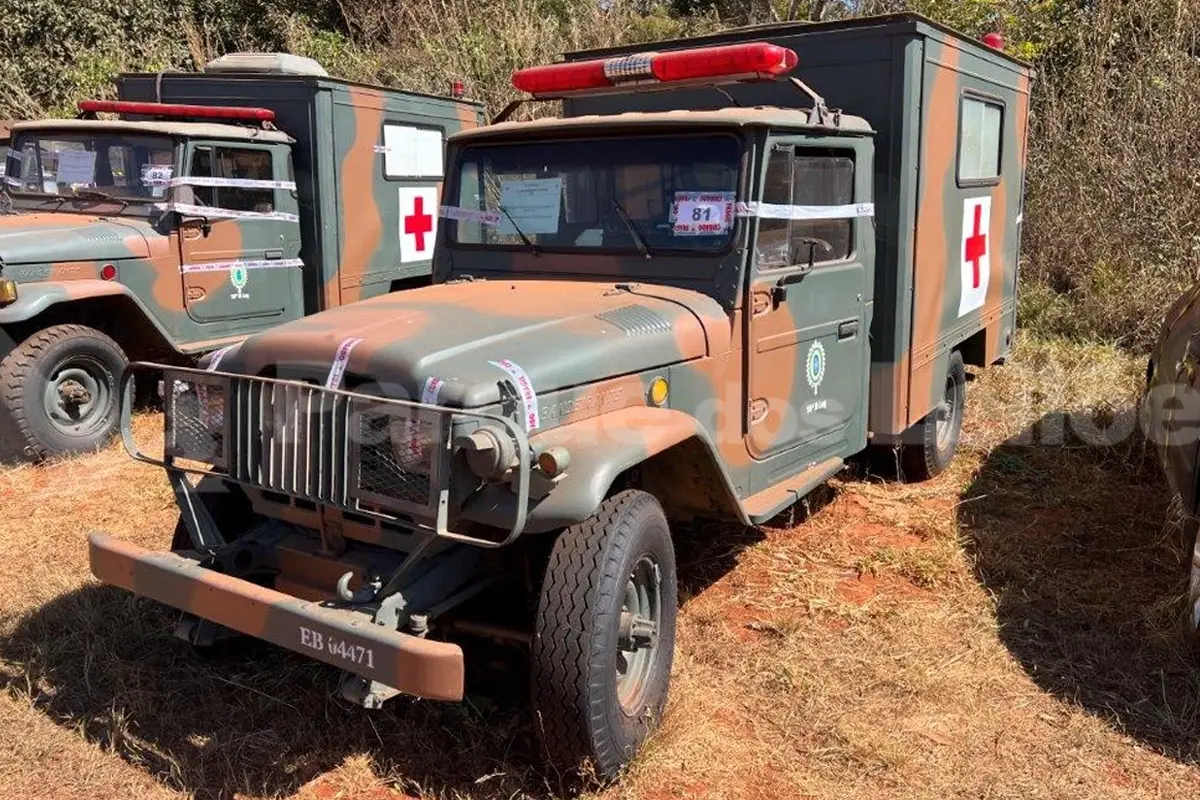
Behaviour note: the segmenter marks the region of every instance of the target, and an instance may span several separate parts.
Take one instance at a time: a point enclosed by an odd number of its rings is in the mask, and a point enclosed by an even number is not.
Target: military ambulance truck
[[[34,458],[92,449],[107,439],[118,421],[118,379],[129,357],[177,360],[232,344],[246,335],[315,311],[429,281],[445,136],[482,122],[479,104],[358,85],[330,78],[312,60],[271,54],[235,54],[215,60],[203,72],[121,76],[117,84],[122,101],[81,103],[85,118],[15,124],[2,197],[9,212],[0,218],[0,433],[10,449]],[[116,112],[121,120],[96,120],[96,112]]]
[[[618,773],[663,713],[672,661],[677,597],[672,525],[700,516],[758,525],[797,502],[874,441],[901,447],[906,477],[923,479],[945,468],[956,450],[966,393],[964,368],[1001,360],[1011,345],[1030,69],[1021,62],[915,16],[822,25],[757,28],[630,53],[586,54],[514,74],[513,85],[539,100],[565,99],[566,116],[494,124],[450,137],[433,285],[344,306],[258,334],[199,370],[140,364],[126,374],[126,392],[145,382],[167,386],[164,437],[140,441],[125,417],[127,444],[136,457],[164,466],[183,510],[171,552],[153,552],[98,532],[90,537],[91,568],[98,578],[183,610],[179,635],[198,643],[235,630],[345,669],[344,696],[373,708],[397,693],[455,701],[465,692],[461,637],[485,634],[529,646],[535,727],[554,766],[569,771],[588,761],[601,777]]]

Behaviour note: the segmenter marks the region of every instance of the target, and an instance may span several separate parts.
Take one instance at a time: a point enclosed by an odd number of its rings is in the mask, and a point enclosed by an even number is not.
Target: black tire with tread
[[[18,345],[0,361],[0,435],[11,449],[28,459],[41,460],[51,456],[88,452],[104,445],[113,434],[119,421],[119,380],[129,360],[119,344],[102,332],[84,325],[61,324],[35,332]],[[83,351],[101,364],[107,374],[111,401],[107,416],[107,424],[86,436],[69,437],[54,429],[44,412],[37,383],[48,379],[50,370],[69,353]]]
[[[903,479],[908,482],[920,482],[936,476],[949,467],[957,451],[966,402],[966,373],[962,356],[957,350],[950,354],[947,376],[947,389],[953,384],[956,395],[952,418],[954,426],[946,446],[939,449],[937,441],[937,410],[930,412],[912,428],[908,435],[916,436],[916,442],[901,445],[900,464]]]
[[[632,758],[660,719],[666,701],[674,646],[677,597],[675,558],[667,521],[659,503],[651,494],[629,489],[606,499],[590,518],[561,532],[554,544],[540,594],[532,644],[532,694],[535,727],[550,765],[568,780],[575,780],[586,762],[601,780],[613,779]],[[661,617],[653,665],[639,714],[627,716],[617,699],[616,646],[623,593],[633,566],[644,555],[653,555],[660,572]]]

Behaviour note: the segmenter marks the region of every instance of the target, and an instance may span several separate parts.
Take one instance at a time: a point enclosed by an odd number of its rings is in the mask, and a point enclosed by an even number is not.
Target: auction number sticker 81
[[[671,220],[673,224],[672,231],[675,236],[710,236],[721,235],[731,230],[734,213],[734,192],[675,192]]]
[[[299,626],[301,645],[312,650],[321,651],[340,658],[356,666],[364,666],[370,669],[374,669],[373,649],[353,644],[346,641],[303,626]]]

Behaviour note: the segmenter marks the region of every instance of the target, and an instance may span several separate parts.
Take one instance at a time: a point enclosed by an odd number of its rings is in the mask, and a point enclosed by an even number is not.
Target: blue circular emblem
[[[809,386],[813,391],[814,395],[818,392],[826,371],[826,357],[825,350],[821,342],[815,340],[809,348],[806,367],[806,379]]]

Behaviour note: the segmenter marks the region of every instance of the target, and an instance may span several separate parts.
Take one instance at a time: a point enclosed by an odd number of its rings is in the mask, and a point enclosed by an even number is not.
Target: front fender
[[[707,452],[731,497],[735,497],[732,484],[706,430],[691,415],[676,410],[639,406],[618,410],[535,434],[529,442],[538,451],[555,445],[563,447],[570,453],[570,463],[564,475],[548,494],[540,500],[531,500],[525,530],[534,533],[555,530],[586,520],[601,503],[616,479],[624,472],[673,447],[691,439],[699,441]],[[466,511],[467,517],[490,524],[489,516],[512,502],[512,493],[504,487],[490,487],[479,502],[471,504]],[[745,517],[735,499],[739,516]]]
[[[142,302],[129,288],[118,282],[93,279],[18,283],[18,299],[13,303],[0,308],[0,326],[12,325],[33,320],[52,307],[61,304],[99,298],[120,296],[129,300],[153,326],[166,341],[176,345],[174,340]]]

